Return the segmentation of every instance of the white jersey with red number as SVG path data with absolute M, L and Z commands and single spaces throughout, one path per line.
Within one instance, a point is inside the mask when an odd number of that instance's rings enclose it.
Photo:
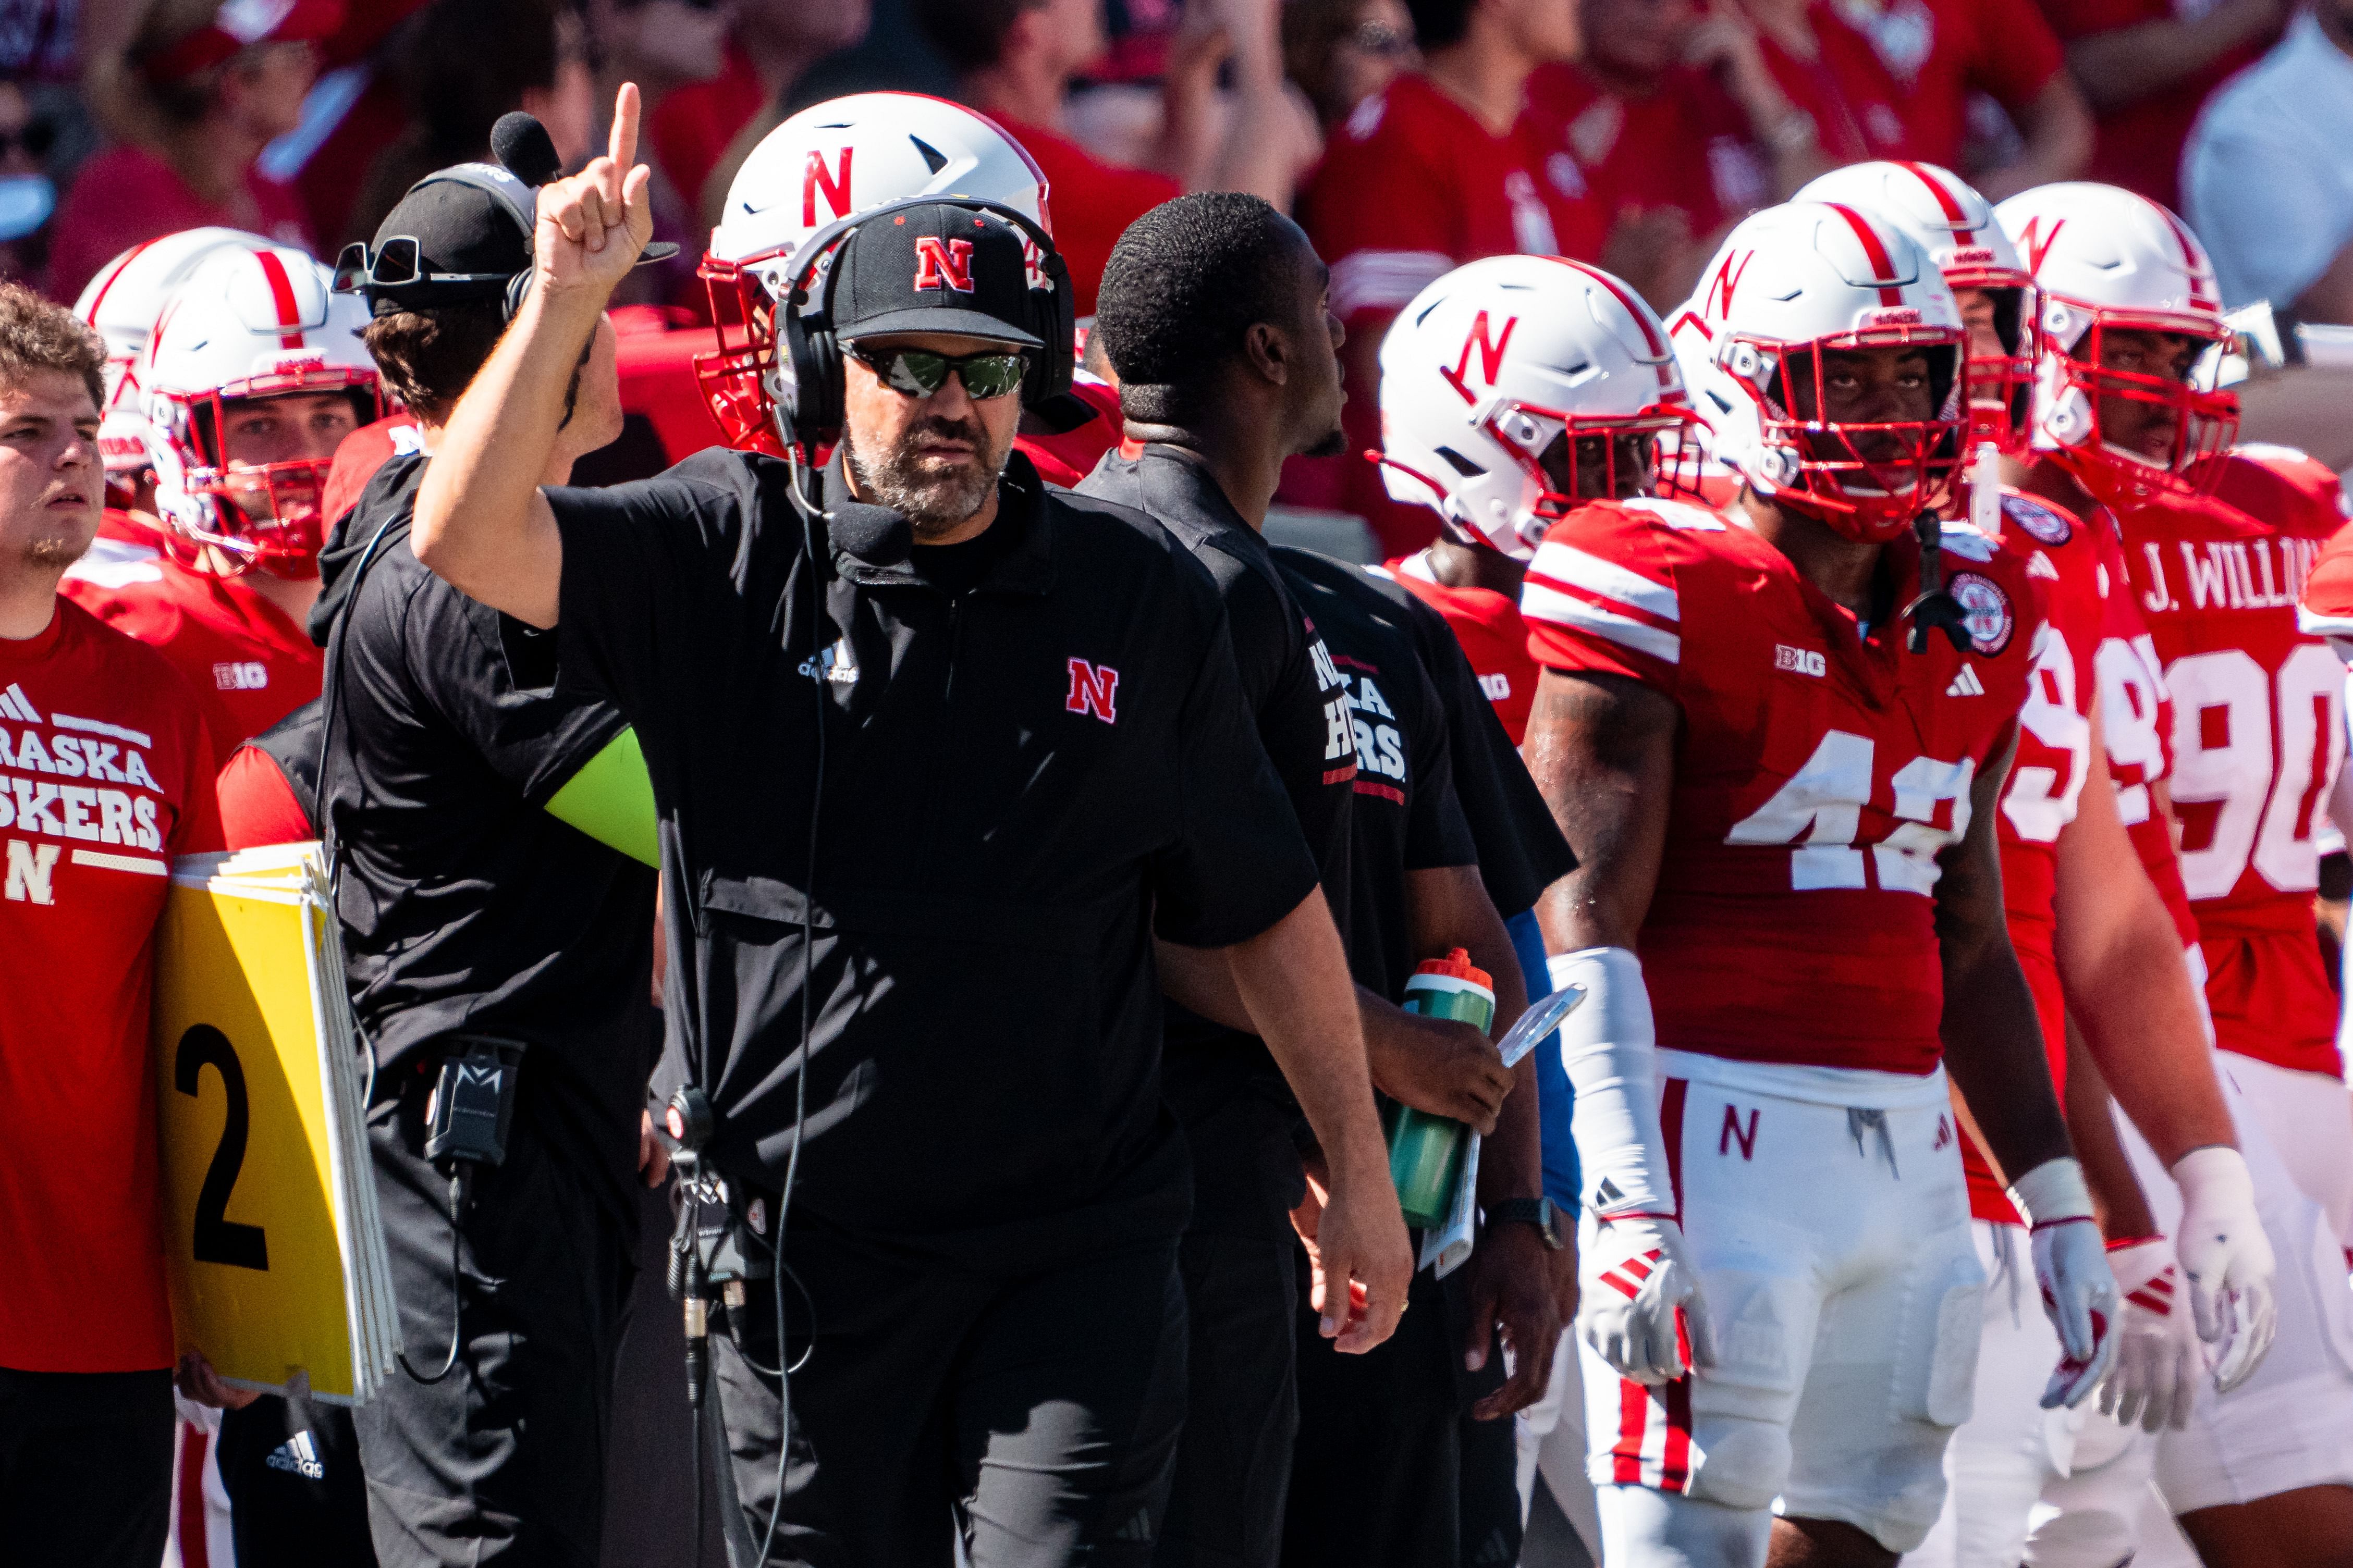
M 1947 586 L 1967 610 L 1972 646 L 1957 651 L 1938 633 L 1921 655 L 1905 649 L 1908 624 L 1894 617 L 1868 626 L 1813 586 L 1778 550 L 1725 515 L 1680 502 L 1641 500 L 1588 505 L 1555 526 L 1539 549 L 1522 595 L 1533 658 L 1545 667 L 1637 679 L 1676 703 L 1684 721 L 1657 889 L 1640 938 L 1662 1046 L 1734 1059 L 1918 1075 L 1938 1065 L 1942 975 L 1933 920 L 1939 853 L 1968 828 L 1972 781 L 2010 731 L 2040 652 L 2042 600 L 2025 562 L 1972 530 L 1948 527 L 1944 553 Z M 1916 593 L 1918 554 L 1909 541 L 1888 546 L 1895 605 Z
M 2096 688 L 2095 658 L 2104 623 L 2105 589 L 2095 539 L 2081 520 L 2045 501 L 2005 489 L 1990 519 L 2005 546 L 2021 559 L 2046 595 L 2048 622 L 2021 712 L 2018 748 L 1997 821 L 2006 910 L 2012 944 L 2034 998 L 2054 1089 L 2064 1092 L 2065 1006 L 2054 954 L 2058 838 L 2075 816 L 2090 760 L 2092 700 Z M 1961 1151 L 1975 1218 L 2018 1224 L 2018 1215 L 1973 1140 L 1965 1140 Z
M 2207 995 L 2220 1046 L 2293 1069 L 2337 1074 L 2337 1005 L 2319 960 L 2312 907 L 2327 800 L 2345 759 L 2344 667 L 2332 649 L 2297 626 L 2295 604 L 2323 541 L 2313 533 L 2326 517 L 2308 506 L 2284 510 L 2281 527 L 2214 499 L 2158 500 L 2118 513 L 2126 565 L 2173 700 L 2171 797 L 2181 832 L 2180 868 L 2211 974 Z M 2241 473 L 2219 487 L 2243 494 L 2281 476 L 2266 462 L 2270 479 Z M 2233 453 L 2224 464 L 2256 463 Z
M 1529 654 L 1527 628 L 1515 599 L 1485 587 L 1456 587 L 1439 583 L 1430 573 L 1425 552 L 1388 562 L 1380 569 L 1448 620 L 1497 717 L 1515 747 L 1523 742 L 1540 669 Z

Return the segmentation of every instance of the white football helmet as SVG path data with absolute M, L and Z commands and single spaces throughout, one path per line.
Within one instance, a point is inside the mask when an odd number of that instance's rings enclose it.
M 1698 291 L 1674 316 L 1669 333 L 1713 455 L 1757 491 L 1860 541 L 1891 540 L 1952 500 L 1968 419 L 1965 334 L 1953 293 L 1926 253 L 1896 226 L 1846 205 L 1804 202 L 1764 209 L 1736 226 L 1703 275 Z M 1929 410 L 1926 419 L 1857 421 L 1821 418 L 1817 400 L 1827 353 L 1890 347 L 1919 348 L 1927 360 Z
M 91 279 L 74 305 L 74 313 L 99 331 L 108 346 L 99 443 L 111 486 L 127 490 L 148 468 L 145 415 L 135 366 L 166 303 L 196 265 L 214 251 L 227 245 L 256 250 L 272 244 L 261 236 L 226 227 L 207 226 L 164 236 L 131 247 L 114 258 Z M 116 505 L 127 502 L 127 494 L 110 498 Z
M 177 559 L 235 574 L 255 566 L 287 579 L 312 575 L 323 531 L 320 503 L 331 458 L 233 466 L 223 456 L 222 426 L 230 402 L 299 393 L 343 392 L 353 398 L 356 421 L 364 426 L 383 415 L 376 368 L 358 335 L 370 315 L 360 296 L 332 292 L 331 271 L 299 250 L 235 247 L 205 258 L 165 308 L 137 370 L 143 391 L 149 458 L 155 471 L 158 509 L 168 524 Z
M 1690 405 L 1663 326 L 1630 287 L 1604 271 L 1569 259 L 1500 255 L 1472 262 L 1429 284 L 1398 316 L 1380 345 L 1380 405 L 1385 481 L 1393 499 L 1434 507 L 1450 531 L 1520 560 L 1530 559 L 1551 524 L 1585 501 L 1647 494 L 1657 476 L 1659 436 L 1686 427 Z
M 2029 442 L 2031 392 L 2040 346 L 2039 318 L 2031 278 L 1985 197 L 1956 174 L 1929 163 L 1881 161 L 1848 165 L 1820 177 L 1799 192 L 1796 200 L 1837 203 L 1862 209 L 1900 229 L 1926 253 L 1956 292 L 1980 289 L 1989 298 L 2001 352 L 1983 354 L 1973 343 L 1968 359 L 1973 440 L 1992 442 L 2005 454 L 2022 457 Z
M 888 203 L 930 195 L 990 200 L 1016 210 L 1050 232 L 1048 180 L 1028 152 L 985 114 L 943 100 L 902 91 L 849 95 L 811 107 L 784 121 L 752 150 L 736 174 L 699 274 L 707 285 L 721 347 L 695 361 L 705 395 L 728 447 L 784 455 L 776 412 L 789 398 L 791 365 L 778 349 L 773 313 L 793 289 L 789 266 L 800 247 L 829 224 Z
M 2120 331 L 2154 332 L 2190 338 L 2205 351 L 2231 340 L 2211 261 L 2188 226 L 2161 205 L 2126 190 L 2091 182 L 2040 186 L 2000 203 L 1995 216 L 2024 258 L 2041 299 L 2042 342 L 2034 406 L 2032 446 L 2059 460 L 2097 500 L 2126 506 L 2157 492 L 2196 493 L 2202 459 L 2228 448 L 2237 433 L 2237 405 L 2232 394 L 2203 390 L 2168 374 L 2104 367 L 2106 333 Z M 2147 447 L 2137 449 L 2113 438 L 2105 426 L 2135 403 L 2161 411 L 2163 417 Z

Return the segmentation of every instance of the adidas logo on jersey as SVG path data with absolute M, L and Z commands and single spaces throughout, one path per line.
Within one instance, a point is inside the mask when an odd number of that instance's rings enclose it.
M 1945 690 L 1947 697 L 1968 697 L 1984 695 L 1986 690 L 1972 667 L 1964 663 L 1957 676 Z
M 311 1435 L 305 1431 L 298 1434 L 266 1456 L 265 1463 L 268 1468 L 299 1475 L 312 1480 L 323 1479 L 324 1467 L 318 1458 Z

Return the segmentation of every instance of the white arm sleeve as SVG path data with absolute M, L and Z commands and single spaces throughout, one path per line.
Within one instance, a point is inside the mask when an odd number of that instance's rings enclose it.
M 1607 946 L 1552 956 L 1547 966 L 1555 987 L 1578 986 L 1587 1000 L 1565 1019 L 1560 1029 L 1563 1065 L 1575 1094 L 1572 1131 L 1582 1170 L 1584 1204 L 1601 1219 L 1639 1214 L 1672 1219 L 1676 1210 L 1660 1130 L 1653 1016 L 1639 960 L 1627 949 Z

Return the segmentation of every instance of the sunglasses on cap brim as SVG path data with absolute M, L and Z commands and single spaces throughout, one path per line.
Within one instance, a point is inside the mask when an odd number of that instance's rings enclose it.
M 421 243 L 415 236 L 394 236 L 373 248 L 364 241 L 353 241 L 340 252 L 332 284 L 336 292 L 397 289 L 419 286 L 475 285 L 506 287 L 515 275 L 509 273 L 451 273 L 425 271 Z M 669 259 L 678 254 L 678 246 L 670 241 L 649 244 L 634 265 L 642 266 Z

